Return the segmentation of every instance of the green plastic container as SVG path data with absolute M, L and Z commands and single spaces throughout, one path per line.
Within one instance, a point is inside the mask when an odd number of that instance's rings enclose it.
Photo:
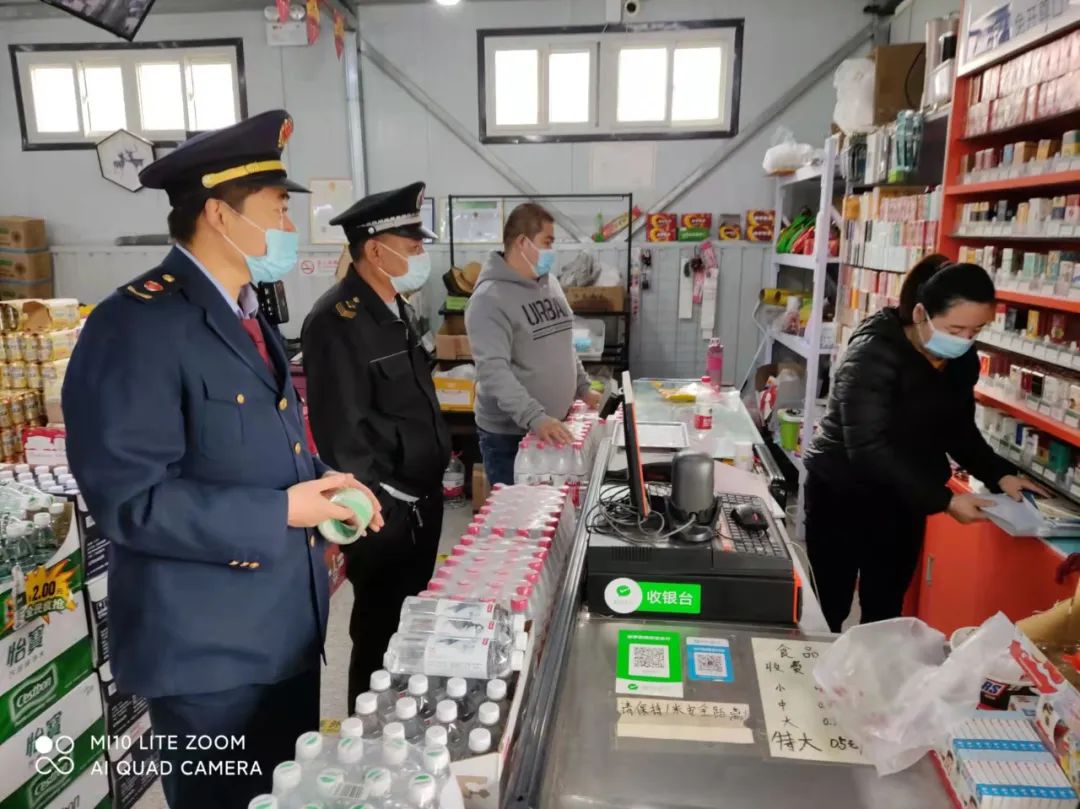
M 798 448 L 799 436 L 803 423 L 803 411 L 796 409 L 781 409 L 778 414 L 780 428 L 779 443 L 784 450 L 793 452 Z
M 344 488 L 338 490 L 331 498 L 331 502 L 349 508 L 356 516 L 356 524 L 333 520 L 328 520 L 319 524 L 319 531 L 328 541 L 341 545 L 351 544 L 364 535 L 373 515 L 373 507 L 367 496 L 358 489 L 350 488 Z

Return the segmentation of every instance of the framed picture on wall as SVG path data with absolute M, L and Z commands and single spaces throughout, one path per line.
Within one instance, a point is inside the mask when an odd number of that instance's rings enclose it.
M 128 41 L 132 41 L 149 13 L 156 0 L 43 0 L 49 5 L 67 12 Z
M 329 225 L 331 220 L 348 209 L 355 201 L 352 181 L 347 179 L 312 179 L 308 184 L 311 192 L 309 202 L 310 240 L 312 244 L 346 244 L 347 240 L 343 228 Z
M 452 208 L 454 240 L 464 243 L 497 243 L 502 241 L 503 221 L 503 204 L 501 199 L 471 199 L 455 200 Z
M 138 174 L 141 170 L 155 159 L 154 143 L 125 129 L 119 129 L 99 142 L 96 147 L 100 170 L 103 178 L 131 192 L 138 192 L 142 187 Z

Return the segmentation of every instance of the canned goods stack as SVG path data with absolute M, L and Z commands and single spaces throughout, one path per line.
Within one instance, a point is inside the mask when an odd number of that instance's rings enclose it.
M 51 422 L 63 422 L 60 407 L 60 391 L 65 370 L 77 339 L 80 314 L 76 301 L 65 299 L 13 300 L 0 303 L 0 457 L 6 463 L 21 463 L 24 459 L 24 430 Z

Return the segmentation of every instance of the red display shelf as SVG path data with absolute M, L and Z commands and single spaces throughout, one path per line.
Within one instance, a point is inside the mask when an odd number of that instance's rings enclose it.
M 1080 429 L 1070 428 L 1063 423 L 1047 417 L 1037 411 L 1017 402 L 1005 398 L 994 391 L 977 387 L 975 391 L 975 397 L 977 401 L 994 406 L 1073 446 L 1080 446 Z
M 1080 171 L 1068 171 L 978 183 L 974 183 L 953 185 L 945 189 L 946 196 L 958 197 L 963 196 L 973 196 L 986 193 L 1034 189 L 1064 185 L 1075 185 L 1080 186 Z
M 997 295 L 998 300 L 1041 308 L 1067 312 L 1080 315 L 1080 300 L 1076 300 L 1029 294 L 1014 291 L 998 290 Z

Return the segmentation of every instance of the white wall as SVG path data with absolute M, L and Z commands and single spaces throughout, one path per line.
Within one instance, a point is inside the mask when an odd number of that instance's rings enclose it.
M 448 9 L 428 3 L 362 7 L 359 13 L 361 34 L 475 133 L 478 129 L 476 29 L 485 28 L 603 24 L 604 0 L 526 0 L 466 3 Z M 868 21 L 861 12 L 865 0 L 739 0 L 646 0 L 639 21 L 745 17 L 740 122 L 744 127 Z M 513 188 L 447 132 L 445 128 L 368 60 L 361 61 L 366 120 L 368 187 L 373 191 L 425 178 L 431 196 L 442 197 L 450 193 L 509 193 Z M 738 212 L 772 205 L 771 184 L 762 176 L 761 158 L 769 143 L 775 123 L 673 207 L 680 211 Z M 491 148 L 543 193 L 597 191 L 589 185 L 591 144 L 492 145 Z M 644 209 L 721 147 L 723 140 L 661 142 L 656 151 L 656 183 L 651 189 L 631 189 Z M 819 145 L 828 133 L 835 97 L 829 79 L 789 108 L 781 120 L 801 139 Z
M 112 36 L 76 19 L 42 19 L 3 23 L 0 32 L 0 213 L 14 213 L 44 217 L 48 221 L 50 241 L 55 244 L 111 243 L 116 236 L 137 233 L 164 233 L 168 204 L 164 193 L 148 189 L 132 194 L 101 178 L 95 150 L 23 152 L 21 146 L 8 44 L 116 41 Z M 336 57 L 326 25 L 316 46 L 299 48 L 271 48 L 266 45 L 261 10 L 242 12 L 165 15 L 150 15 L 136 42 L 243 37 L 248 109 L 250 114 L 284 106 L 293 115 L 297 128 L 285 155 L 290 175 L 302 182 L 313 177 L 350 177 L 345 124 L 343 67 Z M 307 240 L 308 224 L 307 207 L 302 199 L 294 208 L 302 242 Z

